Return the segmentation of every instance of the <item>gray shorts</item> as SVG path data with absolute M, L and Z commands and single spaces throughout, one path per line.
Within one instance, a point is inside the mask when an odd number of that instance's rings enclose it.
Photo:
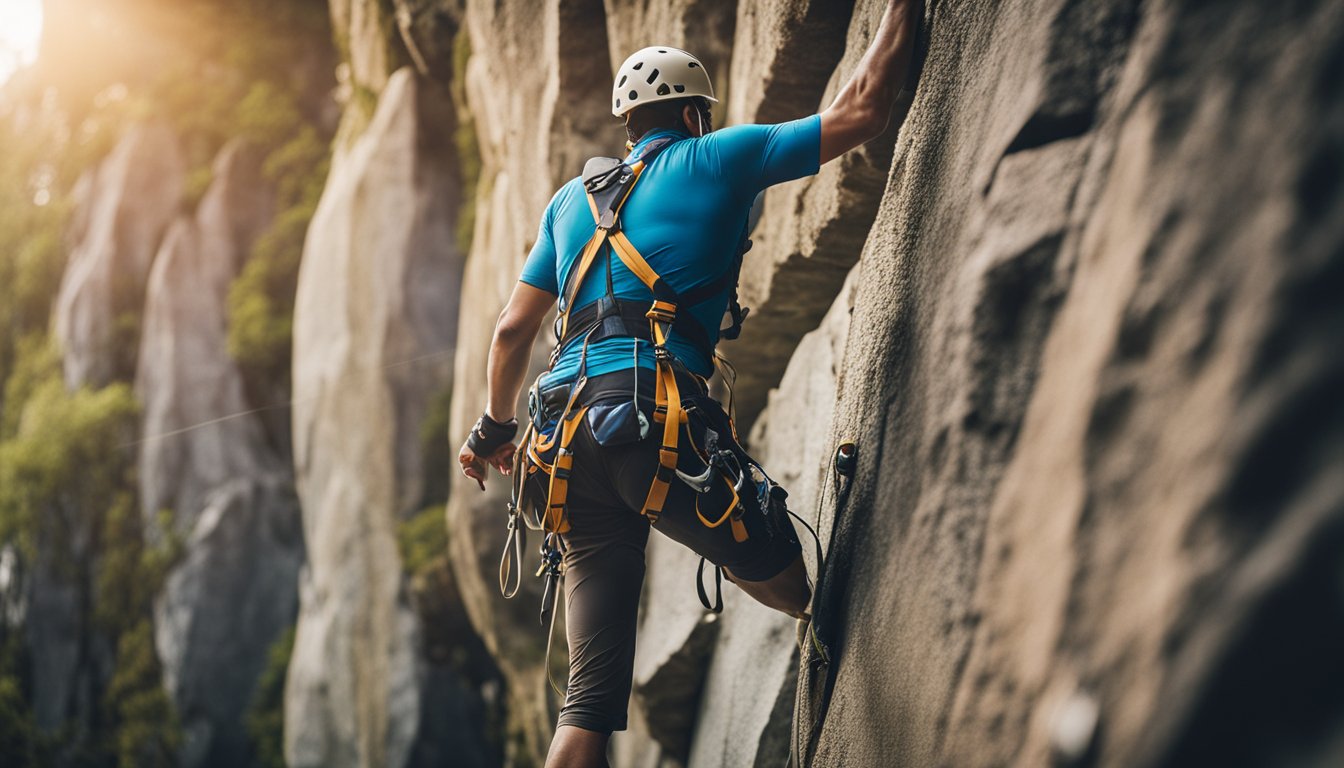
M 640 513 L 657 465 L 661 428 L 654 422 L 649 436 L 637 443 L 611 448 L 598 444 L 586 419 L 573 441 L 574 462 L 567 499 L 571 531 L 564 535 L 566 622 L 570 660 L 569 685 L 558 723 L 600 732 L 625 730 L 632 681 L 637 615 L 645 567 L 644 552 L 651 524 Z M 697 494 L 681 480 L 673 480 L 663 511 L 653 528 L 729 571 L 738 581 L 764 581 L 780 573 L 801 554 L 798 538 L 782 505 L 763 505 L 751 490 L 740 493 L 747 540 L 736 542 L 729 522 L 710 529 L 696 516 Z M 702 418 L 691 417 L 689 430 L 703 430 L 705 416 L 726 425 L 720 406 L 708 397 L 692 395 Z M 697 473 L 705 467 L 689 448 L 687 438 L 703 441 L 684 429 L 680 443 L 683 470 Z M 708 501 L 704 494 L 701 510 L 727 508 Z

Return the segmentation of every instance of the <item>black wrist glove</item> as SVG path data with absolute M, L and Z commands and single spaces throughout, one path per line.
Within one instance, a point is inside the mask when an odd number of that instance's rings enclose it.
M 482 414 L 472 429 L 467 441 L 467 446 L 477 457 L 484 458 L 490 456 L 502 446 L 513 440 L 518 430 L 518 423 L 516 418 L 503 423 L 495 421 L 486 414 Z

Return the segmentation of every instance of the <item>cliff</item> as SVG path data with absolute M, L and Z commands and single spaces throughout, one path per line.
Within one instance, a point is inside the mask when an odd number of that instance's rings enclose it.
M 1344 355 L 1344 186 L 1344 15 L 1335 4 L 1113 0 L 929 1 L 919 26 L 914 69 L 885 133 L 809 178 L 771 188 L 760 200 L 739 290 L 752 311 L 741 339 L 720 347 L 737 366 L 738 427 L 825 550 L 818 564 L 804 532 L 818 636 L 830 653 L 796 646 L 794 622 L 725 585 L 725 613 L 705 614 L 693 587 L 697 557 L 656 534 L 650 540 L 629 728 L 610 748 L 618 768 L 799 765 L 1316 766 L 1344 761 L 1344 607 L 1338 577 L 1344 554 Z M 660 42 L 700 54 L 720 91 L 715 124 L 784 121 L 823 110 L 856 69 L 882 17 L 883 0 L 332 0 L 293 45 L 320 51 L 284 72 L 296 95 L 289 122 L 245 120 L 215 145 L 193 121 L 133 118 L 70 190 L 73 211 L 43 313 L 60 348 L 43 358 L 6 319 L 0 455 L 0 578 L 0 725 L 12 674 L 40 731 L 97 735 L 103 711 L 122 724 L 126 690 L 162 694 L 151 712 L 177 735 L 127 737 L 140 764 L 408 767 L 541 764 L 559 703 L 548 688 L 534 537 L 520 596 L 505 602 L 496 586 L 508 488 L 496 480 L 483 493 L 456 471 L 455 448 L 482 409 L 489 339 L 554 191 L 595 155 L 619 155 L 625 136 L 608 105 L 611 73 L 629 51 Z M 108 399 L 86 473 L 36 474 L 43 434 L 80 463 L 89 452 L 53 414 L 92 408 L 83 398 Z M 121 526 L 132 532 L 134 560 L 149 562 L 128 623 L 99 619 L 124 553 L 110 547 Z M 853 477 L 834 471 L 835 449 L 849 439 L 858 451 Z M 531 361 L 539 371 L 551 344 L 544 332 Z M 56 381 L 48 391 L 32 383 L 41 364 Z

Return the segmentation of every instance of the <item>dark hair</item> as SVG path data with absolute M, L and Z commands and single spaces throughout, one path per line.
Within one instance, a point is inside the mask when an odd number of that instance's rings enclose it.
M 639 106 L 627 113 L 626 129 L 629 140 L 636 143 L 649 131 L 665 128 L 684 131 L 686 126 L 682 116 L 683 109 L 688 106 L 699 110 L 704 119 L 706 132 L 712 130 L 711 103 L 702 97 L 695 96 L 659 101 Z

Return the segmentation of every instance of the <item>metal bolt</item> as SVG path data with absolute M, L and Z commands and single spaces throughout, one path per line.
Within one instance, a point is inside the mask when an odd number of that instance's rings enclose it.
M 845 441 L 840 444 L 837 450 L 834 460 L 835 471 L 842 476 L 847 477 L 851 477 L 854 473 L 857 462 L 857 449 L 855 443 L 851 441 Z

